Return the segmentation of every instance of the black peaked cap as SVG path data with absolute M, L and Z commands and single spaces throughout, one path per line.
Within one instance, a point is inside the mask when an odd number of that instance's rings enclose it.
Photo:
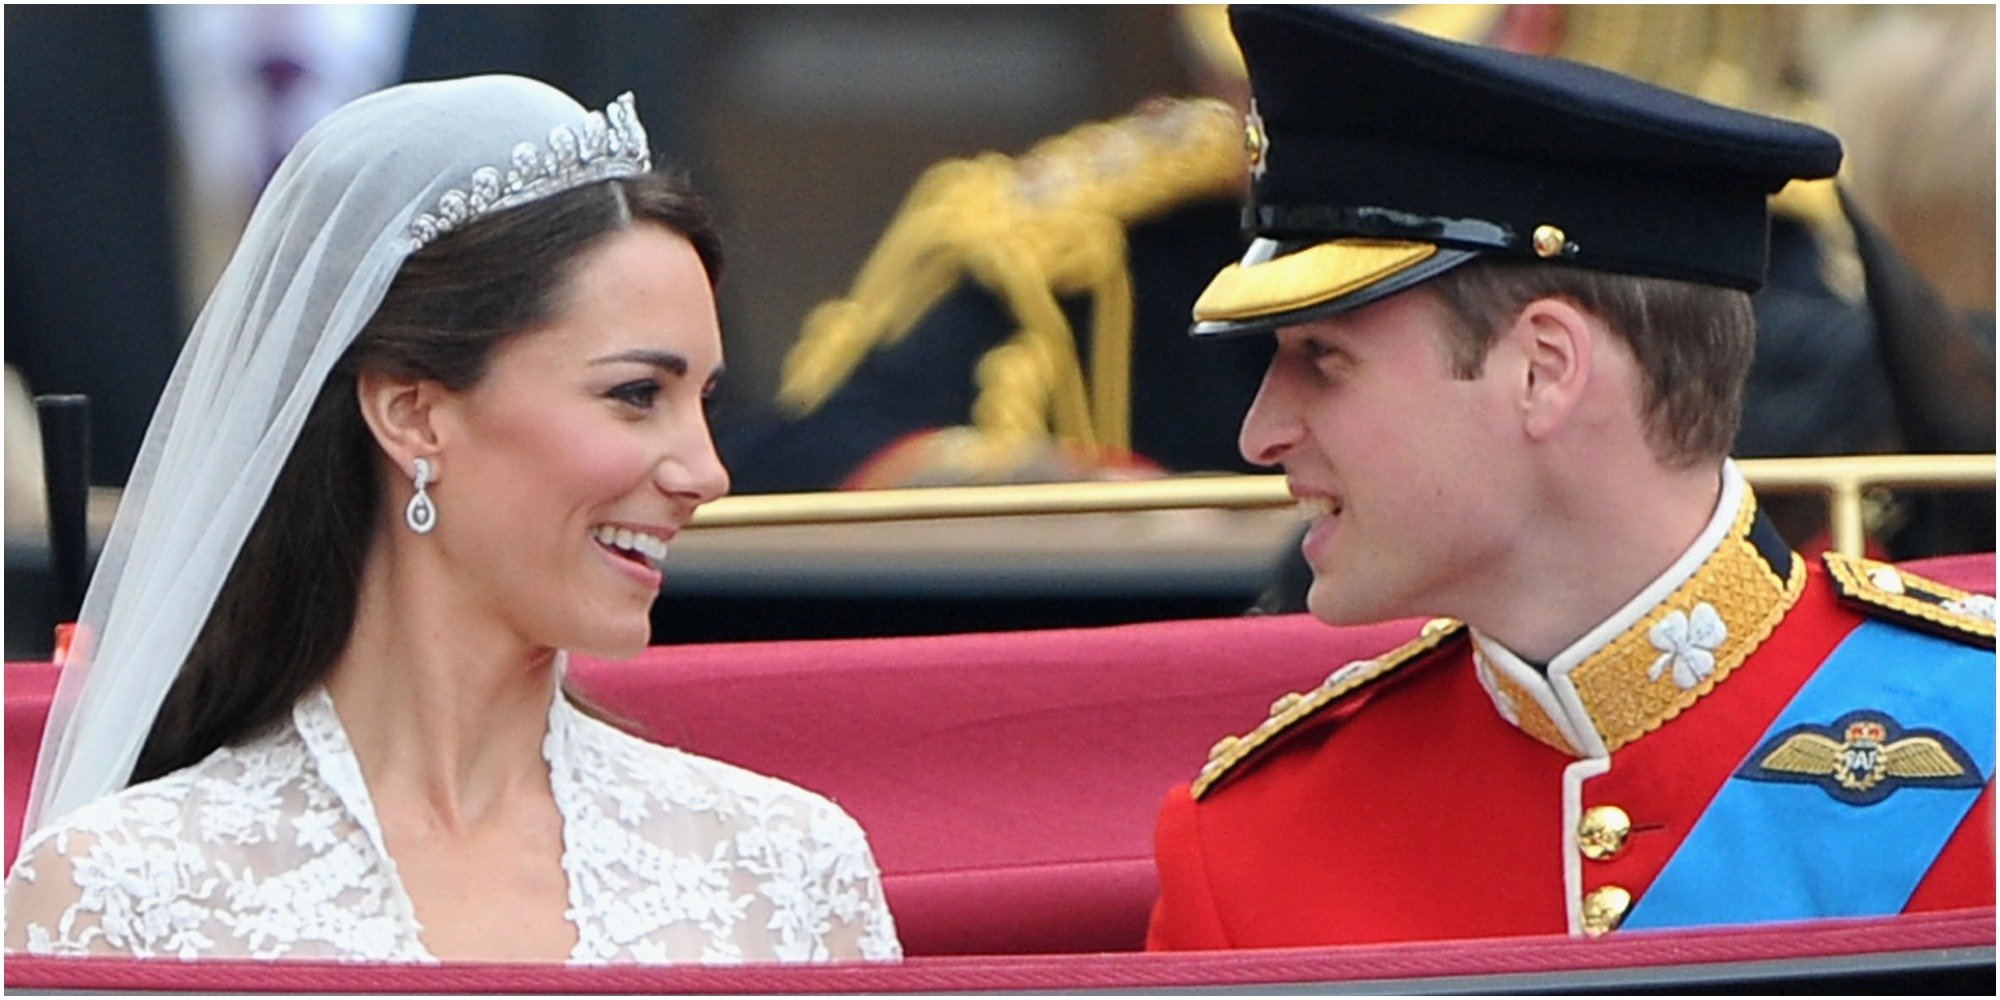
M 1196 336 L 1253 332 L 1351 309 L 1409 287 L 1480 254 L 1545 260 L 1610 272 L 1681 279 L 1753 291 L 1763 283 L 1768 241 L 1768 197 L 1793 179 L 1831 177 L 1842 159 L 1837 139 L 1812 126 L 1726 108 L 1580 63 L 1444 41 L 1342 8 L 1295 5 L 1232 5 L 1231 24 L 1246 59 L 1254 102 L 1249 126 L 1255 175 L 1245 223 L 1258 239 L 1242 262 L 1219 275 L 1196 308 Z

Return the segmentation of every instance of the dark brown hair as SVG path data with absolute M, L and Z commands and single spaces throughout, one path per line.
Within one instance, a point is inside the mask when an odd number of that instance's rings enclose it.
M 1492 341 L 1528 303 L 1545 298 L 1563 299 L 1601 319 L 1630 346 L 1644 375 L 1642 407 L 1648 441 L 1660 462 L 1681 469 L 1727 456 L 1741 419 L 1743 392 L 1755 348 L 1755 321 L 1747 293 L 1684 281 L 1623 275 L 1553 265 L 1476 259 L 1421 286 L 1435 293 L 1451 318 L 1445 343 L 1457 378 L 1478 378 Z
M 554 319 L 577 260 L 604 239 L 641 221 L 663 226 L 690 240 L 713 284 L 722 268 L 720 240 L 707 209 L 682 180 L 656 173 L 595 183 L 493 214 L 436 239 L 404 262 L 378 308 L 324 383 L 291 451 L 148 735 L 131 782 L 147 781 L 198 761 L 215 749 L 244 740 L 282 717 L 296 700 L 323 678 L 347 643 L 353 625 L 361 573 L 383 500 L 375 442 L 359 410 L 355 380 L 364 370 L 437 381 L 457 391 L 476 385 L 502 342 Z

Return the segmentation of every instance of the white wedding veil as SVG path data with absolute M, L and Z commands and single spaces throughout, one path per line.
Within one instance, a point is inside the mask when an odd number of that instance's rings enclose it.
M 393 87 L 358 99 L 328 116 L 301 139 L 265 191 L 229 264 L 192 329 L 150 425 L 86 596 L 53 699 L 24 820 L 24 839 L 71 810 L 125 786 L 170 684 L 191 649 L 328 373 L 371 317 L 406 256 L 433 237 L 480 215 L 609 177 L 650 170 L 646 139 L 626 94 L 600 115 L 548 85 L 520 77 L 484 76 Z

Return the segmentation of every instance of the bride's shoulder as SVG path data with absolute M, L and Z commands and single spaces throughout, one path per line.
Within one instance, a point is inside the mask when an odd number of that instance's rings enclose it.
M 18 869 L 59 857 L 87 855 L 111 846 L 197 848 L 213 841 L 218 821 L 230 826 L 266 827 L 265 817 L 249 815 L 261 801 L 276 810 L 278 789 L 306 763 L 304 749 L 276 732 L 239 746 L 220 748 L 198 762 L 95 800 L 59 817 L 23 840 L 15 862 Z
M 20 847 L 16 869 L 30 869 L 53 858 L 89 854 L 101 844 L 138 844 L 153 841 L 174 841 L 182 839 L 190 813 L 189 804 L 201 765 L 196 765 L 100 798 L 70 811 L 24 839 Z
M 7 950 L 53 954 L 191 954 L 205 951 L 216 941 L 208 915 L 230 906 L 234 891 L 255 872 L 271 867 L 295 831 L 285 823 L 287 791 L 303 768 L 303 756 L 279 739 L 257 739 L 240 746 L 216 751 L 196 763 L 98 799 L 61 816 L 24 839 L 6 883 Z
M 5 948 L 9 953 L 60 954 L 117 953 L 127 934 L 112 942 L 99 922 L 116 922 L 120 913 L 165 912 L 172 904 L 178 872 L 199 867 L 199 843 L 189 835 L 188 815 L 175 797 L 186 790 L 191 775 L 183 771 L 106 796 L 69 812 L 24 838 L 7 876 L 5 893 L 6 927 Z

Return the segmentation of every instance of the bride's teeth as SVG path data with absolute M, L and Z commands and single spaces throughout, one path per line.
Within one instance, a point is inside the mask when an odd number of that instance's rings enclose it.
M 594 528 L 592 534 L 595 540 L 607 546 L 639 554 L 653 561 L 665 560 L 668 549 L 668 541 L 650 534 L 605 525 Z

